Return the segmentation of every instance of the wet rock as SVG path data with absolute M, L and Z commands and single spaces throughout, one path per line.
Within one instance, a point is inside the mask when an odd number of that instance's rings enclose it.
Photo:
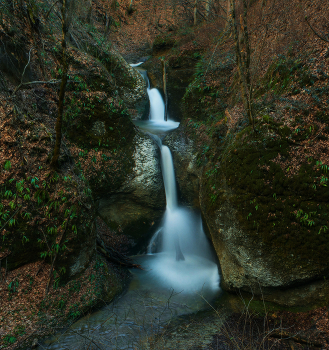
M 149 103 L 146 90 L 146 85 L 145 81 L 142 76 L 137 70 L 130 66 L 120 54 L 114 50 L 110 51 L 108 63 L 104 64 L 110 72 L 113 72 L 116 83 L 118 88 L 118 92 L 128 109 L 132 110 L 132 119 L 145 119 L 148 115 L 148 109 Z
M 260 233 L 253 234 L 242 228 L 239 222 L 239 212 L 234 205 L 234 191 L 223 182 L 221 189 L 220 198 L 215 208 L 210 207 L 208 197 L 205 178 L 201 179 L 200 198 L 201 209 L 209 229 L 212 241 L 220 263 L 222 274 L 221 284 L 222 288 L 228 291 L 235 292 L 242 290 L 259 296 L 263 296 L 265 300 L 288 306 L 307 305 L 324 299 L 328 292 L 328 288 L 321 280 L 321 276 L 326 274 L 327 267 L 324 263 L 320 266 L 310 259 L 303 265 L 297 262 L 294 250 L 289 253 L 284 247 L 273 248 L 262 239 Z M 283 249 L 287 251 L 285 259 L 278 252 Z
M 165 195 L 160 165 L 160 152 L 158 146 L 152 139 L 145 135 L 141 134 L 137 134 L 134 140 L 133 165 L 125 180 L 116 191 L 103 196 L 99 201 L 99 210 L 100 215 L 112 230 L 122 233 L 132 238 L 132 243 L 131 252 L 136 253 L 147 246 L 147 236 L 152 232 L 152 228 L 162 216 L 165 208 Z

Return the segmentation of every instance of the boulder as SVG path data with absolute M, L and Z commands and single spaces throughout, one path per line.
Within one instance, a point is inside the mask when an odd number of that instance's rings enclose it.
M 132 239 L 131 253 L 137 253 L 146 248 L 148 235 L 153 232 L 153 227 L 163 215 L 165 208 L 165 195 L 160 165 L 160 151 L 155 141 L 146 135 L 140 133 L 135 136 L 133 143 L 135 148 L 132 155 L 133 161 L 133 165 L 125 180 L 115 192 L 105 194 L 99 201 L 98 210 L 100 215 L 112 230 L 126 235 Z
M 227 163 L 225 168 L 219 165 L 215 176 L 210 174 L 211 164 L 199 166 L 197 160 L 197 149 L 193 141 L 186 136 L 182 126 L 166 136 L 163 141 L 172 151 L 178 187 L 182 201 L 189 205 L 199 205 L 215 250 L 219 260 L 222 274 L 221 283 L 222 288 L 231 292 L 245 291 L 262 297 L 266 300 L 287 306 L 297 306 L 310 305 L 325 299 L 328 295 L 329 286 L 325 279 L 328 274 L 328 266 L 320 257 L 323 239 L 318 234 L 315 238 L 319 240 L 319 249 L 318 254 L 312 252 L 313 246 L 308 251 L 304 249 L 304 244 L 298 239 L 293 240 L 289 239 L 289 228 L 280 226 L 279 230 L 286 230 L 284 236 L 288 243 L 277 241 L 278 237 L 273 237 L 273 229 L 269 232 L 261 232 L 257 227 L 259 211 L 264 209 L 260 206 L 267 200 L 278 206 L 283 204 L 276 198 L 264 199 L 265 193 L 255 201 L 248 198 L 256 193 L 249 194 L 247 187 L 242 189 L 233 186 L 232 175 L 227 179 L 228 174 L 237 174 L 240 170 L 240 164 L 232 159 Z M 239 205 L 243 198 L 247 199 L 244 209 Z M 249 218 L 245 210 L 249 204 L 248 211 L 252 213 Z M 314 236 L 309 236 L 310 242 L 314 242 Z M 216 188 L 215 196 L 213 188 L 214 183 Z M 292 198 L 292 204 L 297 200 Z M 276 227 L 272 222 L 272 229 Z

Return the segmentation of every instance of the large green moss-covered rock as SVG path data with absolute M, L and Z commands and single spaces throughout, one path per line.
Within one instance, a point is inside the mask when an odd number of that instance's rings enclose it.
M 178 186 L 183 199 L 189 204 L 199 205 L 206 223 L 221 266 L 222 276 L 221 282 L 223 288 L 229 291 L 244 290 L 258 295 L 262 295 L 268 300 L 287 305 L 302 305 L 325 299 L 328 294 L 327 278 L 329 271 L 327 255 L 329 251 L 329 239 L 327 233 L 328 221 L 327 186 L 322 180 L 327 169 L 314 159 L 310 159 L 292 174 L 287 174 L 278 163 L 278 159 L 289 159 L 291 147 L 296 147 L 289 130 L 283 126 L 269 121 L 269 125 L 263 125 L 255 135 L 249 126 L 234 135 L 227 135 L 228 129 L 223 127 L 224 133 L 219 140 L 215 134 L 215 140 L 205 156 L 212 157 L 211 162 L 203 159 L 202 151 L 188 134 L 186 127 L 177 130 L 168 135 L 163 142 L 172 149 Z M 221 140 L 221 146 L 216 145 Z
M 147 244 L 146 236 L 161 216 L 165 207 L 165 199 L 159 160 L 159 149 L 155 142 L 145 135 L 138 131 L 132 122 L 132 111 L 125 107 L 134 107 L 137 101 L 144 98 L 146 94 L 146 86 L 141 74 L 136 70 L 129 66 L 126 62 L 118 53 L 111 51 L 105 60 L 105 52 L 101 58 L 103 64 L 89 56 L 86 62 L 84 55 L 78 52 L 74 57 L 76 70 L 80 71 L 88 69 L 89 75 L 83 82 L 79 82 L 77 88 L 73 84 L 67 94 L 71 97 L 71 102 L 66 114 L 68 135 L 72 143 L 77 144 L 81 151 L 75 151 L 74 156 L 84 175 L 88 180 L 93 197 L 98 204 L 98 211 L 103 219 L 107 222 L 113 232 L 126 234 L 132 238 L 132 252 L 136 252 Z M 78 88 L 83 84 L 83 89 Z M 147 111 L 146 105 L 143 111 Z
M 215 169 L 210 163 L 204 168 L 200 197 L 201 207 L 209 227 L 214 245 L 220 261 L 223 277 L 222 281 L 224 288 L 233 291 L 241 289 L 261 294 L 261 289 L 270 299 L 276 289 L 285 289 L 323 280 L 329 273 L 328 255 L 329 249 L 329 238 L 326 232 L 328 223 L 328 204 L 326 198 L 329 194 L 326 186 L 316 182 L 325 174 L 314 158 L 302 164 L 292 173 L 288 173 L 280 161 L 287 160 L 292 156 L 290 152 L 292 147 L 296 147 L 291 139 L 289 130 L 283 126 L 273 124 L 271 133 L 265 132 L 267 126 L 263 125 L 257 135 L 248 127 L 235 137 L 235 141 L 230 143 L 221 154 Z

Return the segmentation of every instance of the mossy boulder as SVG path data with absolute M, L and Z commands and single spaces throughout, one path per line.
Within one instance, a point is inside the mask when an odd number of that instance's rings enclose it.
M 167 34 L 162 34 L 155 37 L 153 44 L 153 54 L 155 55 L 168 50 L 169 49 L 170 49 L 175 45 L 176 41 L 173 35 L 174 34 L 169 33 Z
M 261 125 L 256 135 L 249 126 L 235 135 L 226 136 L 226 144 L 216 156 L 217 162 L 214 170 L 214 164 L 208 163 L 203 171 L 200 196 L 201 208 L 206 219 L 221 266 L 223 276 L 222 283 L 224 288 L 231 291 L 244 290 L 258 294 L 263 293 L 269 300 L 275 291 L 297 287 L 327 278 L 329 273 L 328 255 L 329 251 L 329 237 L 327 233 L 329 207 L 326 199 L 329 194 L 326 184 L 322 182 L 326 169 L 320 166 L 316 159 L 310 158 L 296 166 L 291 147 L 297 147 L 288 128 L 277 123 L 270 123 L 270 125 Z M 288 171 L 295 165 L 294 172 Z M 284 302 L 281 298 L 275 298 Z

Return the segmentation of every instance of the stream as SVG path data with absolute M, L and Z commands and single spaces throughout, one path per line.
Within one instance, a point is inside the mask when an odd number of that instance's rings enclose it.
M 147 254 L 142 256 L 134 257 L 135 261 L 142 266 L 143 270 L 131 270 L 132 279 L 126 292 L 109 305 L 79 320 L 63 333 L 46 340 L 38 349 L 152 349 L 156 348 L 149 343 L 153 335 L 158 334 L 179 316 L 189 315 L 209 308 L 212 301 L 218 298 L 221 292 L 219 285 L 220 278 L 216 260 L 204 232 L 200 214 L 179 205 L 177 195 L 175 173 L 170 149 L 162 144 L 161 140 L 169 131 L 178 127 L 179 123 L 170 119 L 164 120 L 164 103 L 160 93 L 157 89 L 151 89 L 148 83 L 147 91 L 150 101 L 150 117 L 148 121 L 139 121 L 135 124 L 144 131 L 149 133 L 157 142 L 161 150 L 161 165 L 166 197 L 167 206 L 160 226 L 156 229 L 148 247 Z

